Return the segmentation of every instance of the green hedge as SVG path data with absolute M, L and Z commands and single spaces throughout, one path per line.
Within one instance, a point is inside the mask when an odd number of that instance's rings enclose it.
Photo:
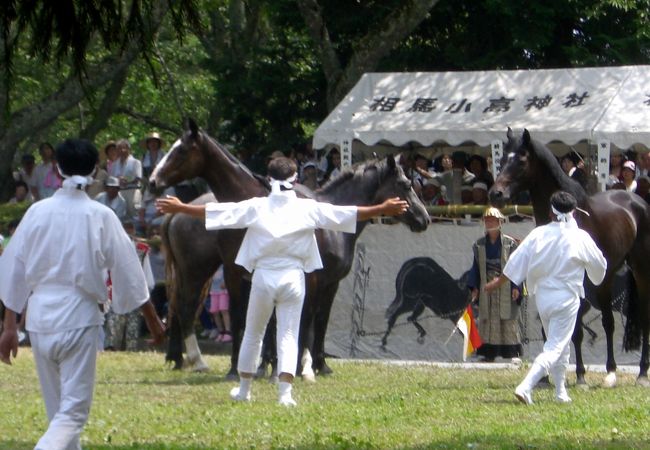
M 30 203 L 12 204 L 6 203 L 4 204 L 0 204 L 0 233 L 6 233 L 6 228 L 8 223 L 15 219 L 21 219 L 25 213 L 27 209 L 31 204 Z

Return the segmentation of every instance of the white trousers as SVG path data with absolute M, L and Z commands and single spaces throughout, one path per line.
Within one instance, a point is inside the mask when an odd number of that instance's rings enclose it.
M 563 290 L 538 290 L 535 297 L 538 310 L 547 339 L 543 347 L 543 351 L 536 357 L 529 373 L 524 381 L 527 389 L 532 389 L 541 378 L 550 372 L 556 385 L 564 380 L 570 357 L 570 342 L 574 329 L 580 304 L 580 299 L 571 292 Z
M 265 331 L 274 308 L 276 312 L 277 326 L 277 340 L 278 372 L 295 375 L 298 355 L 298 341 L 300 322 L 305 291 L 305 279 L 304 272 L 300 269 L 279 270 L 261 269 L 256 269 L 253 275 L 249 302 L 246 319 L 245 330 L 238 361 L 238 372 L 255 373 L 261 352 Z
M 80 435 L 87 421 L 92 401 L 95 380 L 98 338 L 101 326 L 93 326 L 57 333 L 29 333 L 38 375 L 49 421 L 48 429 L 38 442 L 34 450 L 80 450 Z

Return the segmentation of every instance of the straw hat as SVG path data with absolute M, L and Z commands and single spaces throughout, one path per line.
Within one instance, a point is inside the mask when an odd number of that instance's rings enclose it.
M 112 147 L 116 148 L 116 143 L 114 140 L 111 140 L 107 141 L 103 148 L 103 152 L 106 156 L 108 154 L 108 150 L 111 146 Z
M 494 207 L 489 207 L 484 211 L 483 216 L 483 220 L 487 217 L 493 217 L 497 218 L 501 220 L 505 220 L 506 219 L 504 215 L 500 212 L 500 210 Z
M 104 184 L 107 187 L 120 187 L 119 179 L 113 176 L 109 176 L 106 180 Z
M 158 132 L 152 132 L 139 143 L 141 147 L 146 149 L 147 147 L 147 142 L 150 140 L 157 140 L 159 143 L 160 148 L 162 148 L 164 144 L 163 140 Z

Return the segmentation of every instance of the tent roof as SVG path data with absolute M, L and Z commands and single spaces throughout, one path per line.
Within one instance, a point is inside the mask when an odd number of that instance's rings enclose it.
M 329 144 L 339 144 L 342 139 L 355 138 L 370 146 L 385 141 L 399 147 L 411 141 L 427 146 L 440 141 L 454 146 L 469 141 L 485 147 L 495 140 L 503 140 L 507 126 L 516 129 L 527 128 L 536 139 L 545 143 L 556 140 L 572 145 L 582 140 L 608 139 L 622 149 L 637 143 L 650 145 L 650 65 L 594 68 L 503 71 L 393 73 L 365 73 L 355 86 L 315 131 L 313 148 L 321 148 Z

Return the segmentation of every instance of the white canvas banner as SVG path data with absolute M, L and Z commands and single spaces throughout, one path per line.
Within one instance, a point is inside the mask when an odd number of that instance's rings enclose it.
M 467 301 L 468 290 L 458 282 L 472 264 L 472 245 L 483 233 L 482 224 L 474 222 L 463 225 L 433 223 L 424 233 L 411 233 L 406 226 L 374 224 L 368 225 L 357 242 L 352 270 L 340 284 L 331 313 L 326 342 L 326 352 L 335 357 L 369 359 L 393 359 L 462 362 L 462 335 L 455 331 L 455 320 L 462 309 L 458 307 Z M 419 294 L 415 293 L 419 300 L 412 302 L 411 309 L 398 316 L 384 347 L 381 342 L 387 329 L 386 312 L 398 293 L 408 291 L 409 276 L 401 277 L 402 286 L 395 287 L 398 274 L 412 266 L 415 258 L 421 258 L 414 262 L 425 265 L 428 275 Z M 592 308 L 585 317 L 584 359 L 586 364 L 604 364 L 606 350 L 600 312 Z M 524 359 L 532 359 L 540 352 L 543 344 L 541 326 L 533 300 L 529 298 L 522 306 L 520 323 L 524 340 Z M 622 353 L 623 318 L 620 312 L 615 312 L 616 333 L 615 344 L 617 363 L 637 365 L 639 360 L 639 352 Z M 504 224 L 503 231 L 517 239 L 523 239 L 534 226 L 531 222 Z M 417 320 L 426 333 L 423 337 L 408 319 L 419 306 L 422 310 Z

